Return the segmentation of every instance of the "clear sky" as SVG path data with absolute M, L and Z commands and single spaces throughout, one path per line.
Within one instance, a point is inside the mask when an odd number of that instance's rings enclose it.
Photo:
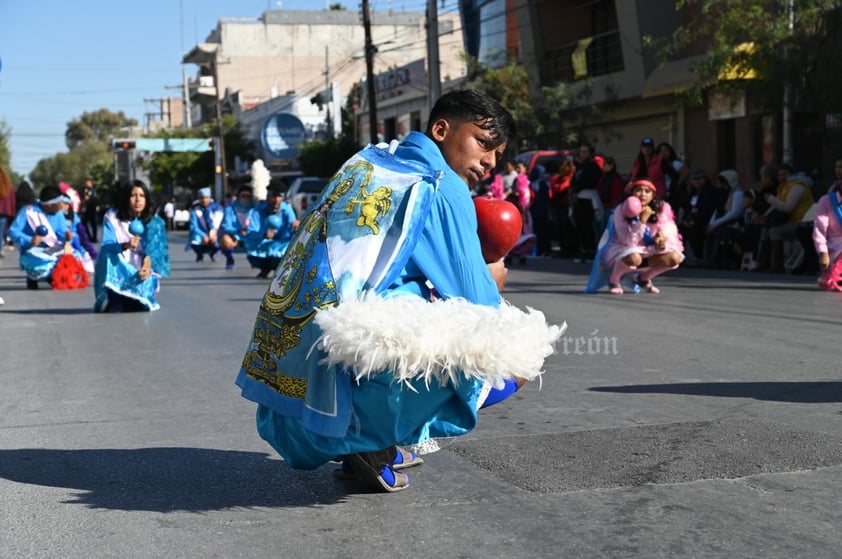
M 64 139 L 67 123 L 85 112 L 103 108 L 122 112 L 144 124 L 144 113 L 158 110 L 157 106 L 144 100 L 181 95 L 176 87 L 182 84 L 182 55 L 207 37 L 220 17 L 259 17 L 266 9 L 321 10 L 339 0 L 150 0 L 131 2 L 116 0 L 0 0 L 0 117 L 11 129 L 12 168 L 20 174 L 27 175 L 39 160 L 67 150 Z M 425 0 L 371 0 L 371 10 L 424 11 Z M 358 11 L 362 2 L 358 0 L 339 1 L 346 9 Z M 196 76 L 196 65 L 186 65 L 188 77 Z

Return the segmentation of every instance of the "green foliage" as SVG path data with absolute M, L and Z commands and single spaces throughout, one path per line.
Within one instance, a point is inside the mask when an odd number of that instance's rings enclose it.
M 199 153 L 195 152 L 152 153 L 143 166 L 149 172 L 152 185 L 163 185 L 165 192 L 172 192 L 175 186 L 182 186 L 194 189 L 213 183 L 215 170 L 213 151 Z M 253 141 L 247 139 L 237 120 L 232 115 L 223 115 L 223 129 L 227 170 L 230 175 L 234 168 L 234 164 L 236 157 L 246 162 L 255 159 L 256 147 Z M 187 130 L 181 129 L 163 130 L 152 136 L 158 138 L 183 138 L 190 137 L 213 138 L 218 134 L 217 123 L 205 123 L 197 130 Z
M 347 136 L 354 137 L 356 130 L 356 116 L 355 112 L 361 103 L 362 93 L 362 87 L 361 82 L 355 82 L 352 86 L 347 96 L 345 105 L 342 109 L 341 118 L 342 118 L 341 125 L 342 135 Z
M 517 152 L 527 148 L 544 129 L 538 118 L 534 106 L 529 97 L 528 79 L 525 68 L 514 61 L 510 61 L 504 65 L 496 68 L 483 65 L 471 57 L 467 57 L 468 75 L 468 87 L 482 91 L 500 102 L 512 115 L 517 125 L 518 137 L 507 151 L 512 152 Z
M 745 92 L 771 110 L 782 107 L 784 84 L 792 84 L 798 103 L 825 112 L 842 112 L 842 97 L 837 94 L 842 84 L 842 9 L 842 0 L 781 0 L 773 2 L 766 0 L 679 0 L 676 5 L 692 14 L 699 13 L 669 37 L 659 38 L 646 37 L 645 46 L 662 61 L 704 52 L 704 58 L 693 67 L 700 77 L 696 84 L 683 92 L 683 100 L 696 105 L 701 104 L 706 89 L 713 85 L 727 93 Z M 792 25 L 790 29 L 789 4 L 792 8 Z
M 137 120 L 126 116 L 122 111 L 115 113 L 103 108 L 93 112 L 85 112 L 78 118 L 68 122 L 65 135 L 67 147 L 71 150 L 82 144 L 94 142 L 108 144 L 113 138 L 125 135 L 125 130 L 138 125 Z
M 29 174 L 33 187 L 37 190 L 46 185 L 55 185 L 63 181 L 75 186 L 81 185 L 86 177 L 91 176 L 94 169 L 108 169 L 107 176 L 112 176 L 111 170 L 113 164 L 109 146 L 101 142 L 85 142 L 79 144 L 73 149 L 68 152 L 60 152 L 51 157 L 41 159 Z
M 54 185 L 62 181 L 77 186 L 82 184 L 85 178 L 92 177 L 98 185 L 110 184 L 113 176 L 113 158 L 110 148 L 110 139 L 127 134 L 126 129 L 137 124 L 136 120 L 128 117 L 122 112 L 114 113 L 105 108 L 92 112 L 85 112 L 79 117 L 68 122 L 65 138 L 69 151 L 57 153 L 53 156 L 41 159 L 29 175 L 36 190 L 46 185 Z
M 332 138 L 325 140 L 313 140 L 302 143 L 299 150 L 299 162 L 303 174 L 309 176 L 317 176 L 327 178 L 337 171 L 345 162 L 360 149 L 351 135 L 343 134 L 339 139 Z
M 0 166 L 6 171 L 14 185 L 18 185 L 23 180 L 23 176 L 16 172 L 11 167 L 11 150 L 9 145 L 9 141 L 11 137 L 12 131 L 5 119 L 0 118 Z
M 9 142 L 11 135 L 11 129 L 5 119 L 0 119 L 0 167 L 2 167 L 8 171 L 11 169 L 11 151 L 9 146 Z
M 570 132 L 564 124 L 566 115 L 574 97 L 569 87 L 562 82 L 551 87 L 543 87 L 536 98 L 531 98 L 528 85 L 528 77 L 524 66 L 512 61 L 498 68 L 487 67 L 470 57 L 466 57 L 468 69 L 468 86 L 482 91 L 495 98 L 512 113 L 518 128 L 517 145 L 510 146 L 509 152 L 518 152 L 522 150 L 569 144 Z
M 144 164 L 144 168 L 148 171 L 152 185 L 162 185 L 165 192 L 172 192 L 175 185 L 194 185 L 198 188 L 213 181 L 213 158 L 208 159 L 208 154 L 195 152 L 162 152 L 151 154 Z M 178 138 L 195 137 L 196 132 L 192 130 L 173 129 L 160 131 L 152 137 L 159 138 Z M 204 158 L 204 165 L 197 164 Z

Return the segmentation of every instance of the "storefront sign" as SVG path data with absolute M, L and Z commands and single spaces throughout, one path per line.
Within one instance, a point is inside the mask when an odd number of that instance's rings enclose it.
M 285 160 L 297 157 L 299 152 L 298 147 L 307 134 L 306 128 L 299 118 L 289 113 L 278 113 L 268 118 L 264 124 L 261 135 L 261 144 L 265 151 L 275 159 Z

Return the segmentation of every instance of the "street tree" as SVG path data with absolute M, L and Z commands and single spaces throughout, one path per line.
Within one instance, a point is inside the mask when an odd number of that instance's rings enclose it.
M 149 172 L 152 185 L 163 185 L 165 191 L 172 192 L 175 186 L 181 186 L 193 190 L 213 183 L 215 169 L 213 152 L 160 152 L 153 154 L 145 160 L 143 166 Z M 256 145 L 245 134 L 236 118 L 230 115 L 223 115 L 223 130 L 225 146 L 226 166 L 230 175 L 235 168 L 235 161 L 251 162 L 256 156 Z M 159 131 L 151 137 L 159 138 L 184 138 L 188 137 L 215 138 L 218 132 L 216 122 L 204 124 L 196 130 L 173 129 Z
M 704 54 L 694 67 L 699 79 L 681 92 L 682 100 L 700 106 L 707 90 L 714 86 L 720 91 L 734 95 L 745 93 L 755 102 L 771 110 L 781 109 L 784 104 L 784 92 L 788 86 L 792 88 L 792 99 L 796 105 L 822 114 L 842 112 L 842 96 L 838 95 L 842 82 L 842 5 L 842 0 L 678 0 L 675 7 L 686 11 L 685 23 L 669 37 L 645 37 L 645 45 L 663 61 L 689 54 Z
M 7 170 L 7 171 L 11 169 L 11 152 L 9 142 L 11 135 L 11 129 L 5 119 L 0 119 L 0 166 Z
M 516 152 L 530 149 L 565 146 L 575 142 L 575 132 L 567 123 L 573 98 L 570 88 L 562 82 L 551 86 L 544 86 L 537 92 L 530 92 L 527 72 L 523 65 L 513 61 L 497 67 L 482 64 L 472 57 L 466 57 L 468 69 L 468 86 L 483 91 L 496 99 L 511 112 L 516 122 L 518 134 L 517 145 L 510 146 L 510 151 Z
M 108 173 L 99 172 L 108 176 L 114 175 L 111 171 L 113 164 L 109 145 L 97 142 L 86 142 L 78 145 L 73 149 L 67 152 L 59 152 L 53 156 L 40 159 L 30 173 L 30 177 L 37 190 L 46 185 L 55 185 L 63 181 L 76 186 L 81 185 L 86 177 L 92 176 L 94 170 L 104 168 L 108 169 Z
M 485 65 L 469 55 L 466 59 L 468 71 L 468 87 L 481 91 L 491 96 L 507 108 L 516 122 L 518 137 L 516 146 L 509 146 L 508 152 L 515 152 L 534 146 L 536 138 L 544 133 L 545 128 L 538 118 L 533 103 L 530 98 L 527 74 L 525 68 L 520 64 L 514 61 L 509 61 L 501 66 Z
M 11 167 L 11 150 L 9 144 L 12 131 L 5 119 L 0 118 L 0 166 L 6 171 L 14 185 L 19 184 L 24 178 Z
M 65 137 L 68 150 L 39 160 L 29 175 L 37 190 L 46 185 L 55 185 L 62 181 L 78 186 L 83 183 L 84 179 L 98 174 L 103 182 L 96 182 L 103 185 L 110 183 L 113 175 L 113 157 L 110 148 L 111 139 L 127 134 L 129 128 L 137 125 L 137 121 L 126 116 L 122 111 L 116 113 L 104 108 L 91 112 L 85 112 L 79 117 L 68 122 Z
M 79 117 L 68 122 L 65 135 L 67 148 L 71 150 L 84 143 L 96 143 L 109 144 L 113 138 L 126 135 L 127 131 L 138 124 L 137 120 L 126 116 L 122 111 L 116 112 L 104 108 L 91 112 L 85 112 Z
M 144 167 L 149 173 L 150 180 L 153 185 L 161 185 L 164 192 L 172 193 L 175 186 L 192 186 L 196 174 L 195 185 L 202 185 L 212 179 L 213 169 L 202 169 L 196 166 L 204 154 L 199 152 L 160 152 L 151 155 L 144 163 Z M 183 138 L 196 136 L 196 132 L 192 130 L 180 129 L 171 129 L 160 131 L 152 136 L 158 138 Z

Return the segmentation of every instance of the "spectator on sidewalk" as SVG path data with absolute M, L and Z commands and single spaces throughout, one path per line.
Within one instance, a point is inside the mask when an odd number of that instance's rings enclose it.
M 733 249 L 734 243 L 742 240 L 742 227 L 744 223 L 744 191 L 739 182 L 738 173 L 734 170 L 723 170 L 717 177 L 716 184 L 720 191 L 724 202 L 711 218 L 707 227 L 705 259 L 706 265 L 725 269 L 733 267 L 735 256 Z
M 792 166 L 787 163 L 783 163 L 777 169 L 779 185 L 777 195 L 769 194 L 764 195 L 764 200 L 770 205 L 763 218 L 764 227 L 761 231 L 761 241 L 770 243 L 770 259 L 771 273 L 784 273 L 786 259 L 784 242 L 788 242 L 800 251 L 800 244 L 793 245 L 791 241 L 798 242 L 797 230 L 802 218 L 814 203 L 811 185 L 803 174 L 795 174 Z
M 14 186 L 10 177 L 4 168 L 0 167 L 0 259 L 4 256 L 3 252 L 6 244 L 8 227 L 16 215 L 16 194 Z

